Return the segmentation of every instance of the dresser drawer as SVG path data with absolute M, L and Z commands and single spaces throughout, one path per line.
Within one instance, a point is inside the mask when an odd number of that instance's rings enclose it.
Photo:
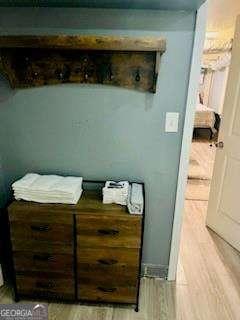
M 139 249 L 105 248 L 83 248 L 78 250 L 77 255 L 78 277 L 78 281 L 79 285 L 88 283 L 95 284 L 95 283 L 121 285 L 130 285 L 135 286 L 137 281 L 139 260 Z
M 140 248 L 141 238 L 141 217 L 131 216 L 126 213 L 126 218 L 124 217 L 105 216 L 99 217 L 90 215 L 86 216 L 82 215 L 77 215 L 77 239 L 79 247 L 115 247 L 136 248 Z
M 105 266 L 112 265 L 125 266 L 130 265 L 134 266 L 139 264 L 139 249 L 131 248 L 110 248 L 112 247 L 106 248 L 87 248 L 85 247 L 81 248 L 81 244 L 77 242 L 77 255 L 78 263 L 83 264 L 90 264 L 107 265 Z
M 48 241 L 42 241 L 26 239 L 12 239 L 11 244 L 12 242 L 12 246 L 13 252 L 20 251 L 28 252 L 29 251 L 35 253 L 42 252 L 40 253 L 59 254 L 73 254 L 73 243 L 67 243 Z
M 73 274 L 73 255 L 49 253 L 37 252 L 36 253 L 32 252 L 18 251 L 13 253 L 14 266 L 16 271 L 43 271 L 48 272 L 49 270 L 53 270 L 56 272 L 64 274 Z
M 19 221 L 26 222 L 26 221 L 30 223 L 32 222 L 45 223 L 55 224 L 57 222 L 61 225 L 72 225 L 73 223 L 73 219 L 72 214 L 67 213 L 63 213 L 60 209 L 58 209 L 57 205 L 50 205 L 40 204 L 35 204 L 35 207 L 31 206 L 31 202 L 24 202 L 24 206 L 23 204 L 22 207 L 18 207 L 17 209 L 11 207 L 8 209 L 9 217 L 10 222 Z
M 69 224 L 67 225 L 63 225 L 58 223 L 58 220 L 56 220 L 57 223 L 49 223 L 43 220 L 41 221 L 11 221 L 11 239 L 27 239 L 42 241 L 42 240 L 47 241 L 53 241 L 65 243 L 69 243 L 73 242 L 73 226 Z
M 81 290 L 82 285 L 92 284 L 93 285 L 98 284 L 104 286 L 129 286 L 136 287 L 137 283 L 138 271 L 138 267 L 120 267 L 114 266 L 108 267 L 93 265 L 78 265 L 78 270 L 80 270 L 78 273 L 78 286 Z
M 21 275 L 17 274 L 16 279 L 16 283 L 19 294 L 26 295 L 46 297 L 57 297 L 59 296 L 66 299 L 75 299 L 74 285 L 74 281 L 72 277 L 62 276 L 60 277 L 55 274 L 48 274 L 46 277 L 41 274 L 35 275 L 37 276 Z
M 96 301 L 103 302 L 107 302 L 111 303 L 112 302 L 127 303 L 131 304 L 132 303 L 136 303 L 136 299 L 137 295 L 136 287 L 124 287 L 95 285 L 89 285 L 91 284 L 87 285 L 83 285 L 79 288 L 78 295 L 78 299 L 86 300 L 91 301 L 98 302 Z

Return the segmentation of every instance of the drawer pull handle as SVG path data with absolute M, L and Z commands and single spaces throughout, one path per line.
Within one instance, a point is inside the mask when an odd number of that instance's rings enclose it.
M 49 289 L 54 287 L 53 283 L 49 282 L 50 283 L 44 283 L 37 281 L 36 283 L 36 287 L 39 288 L 45 289 Z
M 98 290 L 103 291 L 101 292 L 111 293 L 116 291 L 118 289 L 116 288 L 112 288 L 98 287 Z
M 113 265 L 117 263 L 119 261 L 112 259 L 100 259 L 97 261 L 101 264 L 108 265 Z
M 49 231 L 49 226 L 47 225 L 42 225 L 38 226 L 34 225 L 31 225 L 31 229 L 34 231 L 42 232 L 46 232 Z
M 115 235 L 119 234 L 119 231 L 114 229 L 99 229 L 98 232 L 100 235 Z
M 53 260 L 53 257 L 50 255 L 45 254 L 47 255 L 34 254 L 36 255 L 33 255 L 33 259 L 35 260 L 42 261 L 48 261 Z

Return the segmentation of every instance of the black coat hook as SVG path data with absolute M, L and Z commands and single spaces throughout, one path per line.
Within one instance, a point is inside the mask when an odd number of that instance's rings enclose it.
M 64 65 L 64 66 L 55 70 L 55 74 L 58 80 L 63 81 L 67 81 L 69 79 L 71 71 L 70 70 L 69 66 Z
M 112 80 L 114 79 L 114 76 L 112 72 L 112 68 L 110 66 L 109 71 L 109 79 Z
M 87 80 L 88 80 L 89 76 L 89 70 L 86 68 L 84 68 L 84 79 Z
M 137 70 L 135 78 L 136 83 L 137 82 L 141 81 L 139 80 L 141 79 L 139 70 Z

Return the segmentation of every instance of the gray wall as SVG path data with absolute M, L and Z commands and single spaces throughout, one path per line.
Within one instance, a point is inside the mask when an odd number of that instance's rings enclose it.
M 168 264 L 177 179 L 183 125 L 193 38 L 194 34 L 195 12 L 179 12 L 132 10 L 64 9 L 0 9 L 0 34 L 27 33 L 31 34 L 42 33 L 54 34 L 65 33 L 115 34 L 144 36 L 148 35 L 165 37 L 167 41 L 167 50 L 162 59 L 157 91 L 156 95 L 119 88 L 96 85 L 62 85 L 20 90 L 11 93 L 8 88 L 0 108 L 0 146 L 5 183 L 8 189 L 11 182 L 28 172 L 50 173 L 80 175 L 87 179 L 118 179 L 141 180 L 146 183 L 147 199 L 146 224 L 144 244 L 144 262 L 164 266 Z M 165 114 L 167 111 L 180 112 L 179 132 L 175 134 L 164 133 Z
M 1 156 L 0 159 L 0 210 L 5 202 L 6 204 L 6 191 L 5 186 L 4 175 L 2 165 Z

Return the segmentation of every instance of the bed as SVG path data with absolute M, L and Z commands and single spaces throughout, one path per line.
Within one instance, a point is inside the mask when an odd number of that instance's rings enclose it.
M 208 129 L 210 132 L 210 139 L 212 139 L 214 134 L 218 131 L 220 122 L 220 116 L 216 113 L 215 113 L 213 109 L 211 109 L 200 103 L 199 103 L 196 108 L 194 126 L 194 130 L 199 129 Z

